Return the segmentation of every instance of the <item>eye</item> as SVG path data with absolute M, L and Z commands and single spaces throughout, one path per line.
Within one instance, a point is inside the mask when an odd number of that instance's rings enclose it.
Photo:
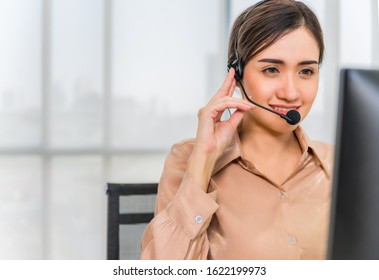
M 279 73 L 279 70 L 275 67 L 269 67 L 265 69 L 264 68 L 263 72 L 269 74 L 274 74 Z
M 314 71 L 311 69 L 302 69 L 299 73 L 299 74 L 307 76 L 310 76 L 314 74 Z

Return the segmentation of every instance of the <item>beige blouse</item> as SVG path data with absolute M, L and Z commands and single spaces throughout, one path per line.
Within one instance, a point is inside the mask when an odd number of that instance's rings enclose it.
M 187 140 L 173 146 L 166 160 L 163 173 L 159 183 L 155 216 L 145 230 L 142 239 L 142 248 L 141 259 L 322 259 L 326 257 L 327 243 L 331 197 L 331 170 L 333 162 L 333 146 L 321 142 L 310 141 L 299 126 L 295 132 L 303 153 L 296 169 L 280 186 L 270 180 L 242 156 L 240 140 L 237 133 L 228 148 L 216 164 L 207 194 L 195 185 L 186 171 L 186 166 L 194 145 L 194 140 Z

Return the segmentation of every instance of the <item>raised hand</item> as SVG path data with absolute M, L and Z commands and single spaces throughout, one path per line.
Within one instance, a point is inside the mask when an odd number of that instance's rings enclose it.
M 236 84 L 234 77 L 235 70 L 232 67 L 225 79 L 223 84 L 207 105 L 200 109 L 198 113 L 198 127 L 195 146 L 190 160 L 189 169 L 192 177 L 196 178 L 199 183 L 205 188 L 208 184 L 212 171 L 217 160 L 222 154 L 230 142 L 237 128 L 245 113 L 255 106 L 247 101 L 238 98 L 232 97 Z M 227 109 L 237 109 L 227 121 L 221 121 L 221 117 L 224 111 Z

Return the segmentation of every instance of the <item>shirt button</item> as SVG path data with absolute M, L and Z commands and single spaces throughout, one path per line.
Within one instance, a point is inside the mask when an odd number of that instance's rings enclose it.
M 296 237 L 292 236 L 291 236 L 288 241 L 290 241 L 288 242 L 292 245 L 294 245 L 298 242 L 297 241 Z
M 285 192 L 281 192 L 280 194 L 280 198 L 281 200 L 285 200 L 287 196 Z
M 198 224 L 202 223 L 203 221 L 203 217 L 201 215 L 197 215 L 195 218 L 195 222 Z

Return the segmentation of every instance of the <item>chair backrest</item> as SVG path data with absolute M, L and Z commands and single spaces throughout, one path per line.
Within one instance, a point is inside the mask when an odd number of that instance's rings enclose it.
M 120 198 L 123 196 L 136 196 L 153 195 L 157 193 L 158 183 L 132 183 L 128 184 L 114 183 L 107 183 L 108 207 L 107 236 L 107 260 L 115 260 L 120 259 L 120 225 L 131 225 L 149 223 L 154 216 L 153 209 L 150 209 L 150 212 L 143 212 L 123 213 L 120 209 Z

